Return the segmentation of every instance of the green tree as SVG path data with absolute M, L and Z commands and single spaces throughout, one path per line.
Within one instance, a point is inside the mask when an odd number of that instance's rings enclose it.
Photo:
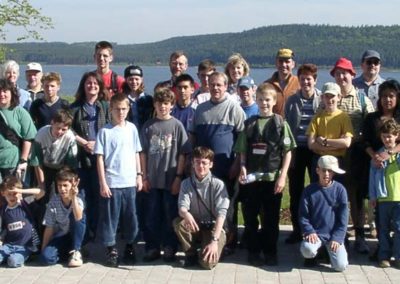
M 5 42 L 7 38 L 7 26 L 13 26 L 22 28 L 23 32 L 16 40 L 19 41 L 30 38 L 37 40 L 41 40 L 42 38 L 38 30 L 48 29 L 53 28 L 53 24 L 51 18 L 41 14 L 41 9 L 36 8 L 31 5 L 28 0 L 5 0 L 0 2 L 0 38 Z M 0 46 L 0 62 L 4 59 L 6 49 L 4 46 Z

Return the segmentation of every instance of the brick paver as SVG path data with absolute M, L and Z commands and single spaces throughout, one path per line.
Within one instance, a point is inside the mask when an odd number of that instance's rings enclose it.
M 135 266 L 121 266 L 117 268 L 111 268 L 101 265 L 104 258 L 104 250 L 100 245 L 90 244 L 88 247 L 90 251 L 90 262 L 85 263 L 82 267 L 70 269 L 60 264 L 50 267 L 39 266 L 36 261 L 30 262 L 24 267 L 16 269 L 0 268 L 0 283 L 36 283 L 40 284 L 55 283 L 59 284 L 84 283 L 102 283 L 106 284 L 129 283 L 171 283 L 182 284 L 186 283 L 199 284 L 257 283 L 262 284 L 283 283 L 287 284 L 296 283 L 318 284 L 323 283 L 336 284 L 347 283 L 352 284 L 379 283 L 400 283 L 400 270 L 393 268 L 381 269 L 369 261 L 367 255 L 358 255 L 350 250 L 350 266 L 342 273 L 334 272 L 326 264 L 315 268 L 304 268 L 302 259 L 299 252 L 298 245 L 285 245 L 283 241 L 289 233 L 290 226 L 281 226 L 281 232 L 279 250 L 279 266 L 275 267 L 264 266 L 257 268 L 247 265 L 246 258 L 246 251 L 238 249 L 234 255 L 228 257 L 212 271 L 206 271 L 199 268 L 188 269 L 180 268 L 176 264 L 167 265 L 160 260 L 150 264 L 139 261 Z M 139 259 L 143 254 L 143 246 L 139 246 L 138 253 Z M 371 249 L 375 248 L 376 242 L 370 241 Z

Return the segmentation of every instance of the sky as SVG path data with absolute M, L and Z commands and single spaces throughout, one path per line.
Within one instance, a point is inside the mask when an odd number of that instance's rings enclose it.
M 234 32 L 239 32 L 259 27 L 284 24 L 325 24 L 349 26 L 370 25 L 389 25 L 400 24 L 398 13 L 400 6 L 400 0 L 283 0 L 181 0 L 50 0 L 29 0 L 35 8 L 40 8 L 43 14 L 52 18 L 55 29 L 39 31 L 47 42 L 58 41 L 70 43 L 77 42 L 106 40 L 122 44 L 155 42 L 173 37 L 180 36 Z M 16 38 L 20 36 L 21 30 L 11 27 L 7 27 L 7 42 L 15 42 Z

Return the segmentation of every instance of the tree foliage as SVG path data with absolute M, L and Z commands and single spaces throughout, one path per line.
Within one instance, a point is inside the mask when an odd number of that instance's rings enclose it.
M 400 25 L 386 26 L 368 26 L 350 27 L 323 25 L 293 24 L 295 25 L 281 25 L 257 28 L 237 33 L 212 34 L 207 35 L 176 37 L 154 43 L 114 45 L 114 63 L 155 64 L 157 61 L 167 65 L 170 53 L 176 50 L 184 50 L 188 55 L 190 65 L 197 65 L 202 59 L 209 58 L 220 64 L 224 64 L 232 53 L 237 52 L 241 53 L 251 65 L 252 67 L 274 65 L 275 55 L 278 49 L 284 47 L 294 49 L 297 63 L 314 63 L 318 65 L 332 66 L 338 58 L 343 56 L 349 58 L 357 65 L 363 52 L 368 49 L 374 49 L 381 53 L 384 66 L 398 68 L 400 64 Z M 93 64 L 94 42 L 72 43 L 52 42 L 54 43 L 20 43 L 8 45 L 15 51 L 9 57 L 21 62 L 36 61 L 49 64 Z
M 4 0 L 0 2 L 0 37 L 3 41 L 7 41 L 7 26 L 21 27 L 23 31 L 21 35 L 17 37 L 17 41 L 23 40 L 29 38 L 37 40 L 41 40 L 42 38 L 38 30 L 47 29 L 54 27 L 53 26 L 51 18 L 41 14 L 41 10 L 33 7 L 28 0 Z M 0 57 L 5 51 L 4 47 L 0 47 Z

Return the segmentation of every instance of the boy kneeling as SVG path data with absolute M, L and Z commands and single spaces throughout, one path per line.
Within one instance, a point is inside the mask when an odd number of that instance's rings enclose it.
M 174 220 L 174 228 L 179 240 L 181 243 L 186 256 L 184 266 L 193 266 L 198 260 L 201 266 L 206 269 L 211 269 L 217 265 L 226 241 L 226 236 L 223 227 L 229 203 L 228 193 L 223 182 L 212 175 L 210 169 L 212 168 L 214 155 L 213 151 L 204 147 L 196 147 L 193 152 L 193 162 L 194 173 L 189 178 L 185 179 L 182 183 L 178 201 L 179 217 Z M 201 243 L 199 255 L 197 252 L 196 243 Z
M 86 227 L 83 202 L 78 196 L 78 188 L 79 180 L 77 174 L 69 168 L 63 168 L 56 174 L 56 181 L 58 194 L 52 196 L 47 206 L 43 222 L 46 227 L 44 232 L 42 244 L 42 251 L 41 258 L 44 264 L 49 265 L 53 265 L 57 263 L 59 259 L 64 260 L 69 255 L 68 267 L 78 267 L 82 265 L 82 257 L 80 251 Z
M 342 184 L 333 180 L 334 173 L 343 174 L 346 172 L 339 168 L 337 157 L 326 155 L 319 158 L 316 170 L 320 181 L 313 183 L 306 187 L 304 191 L 300 202 L 299 219 L 300 226 L 303 233 L 303 239 L 300 250 L 305 259 L 305 266 L 311 266 L 316 263 L 316 256 L 319 248 L 324 244 L 329 255 L 332 268 L 337 271 L 344 271 L 348 265 L 347 252 L 345 248 L 344 243 L 348 222 L 348 203 L 346 190 Z

